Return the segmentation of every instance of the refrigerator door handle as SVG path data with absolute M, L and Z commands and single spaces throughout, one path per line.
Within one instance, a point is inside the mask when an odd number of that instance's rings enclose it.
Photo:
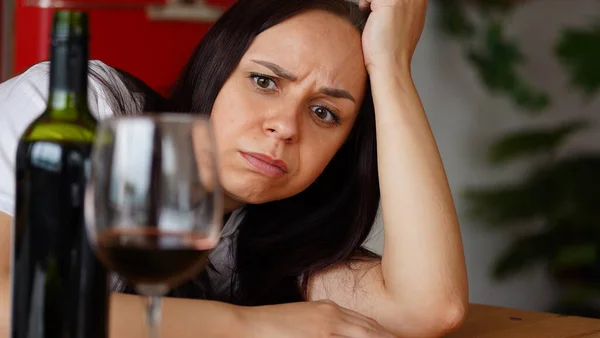
M 88 1 L 76 0 L 24 0 L 23 3 L 25 7 L 47 8 L 60 8 L 101 9 L 141 9 L 148 6 L 148 2 L 132 1 L 125 0 L 117 2 L 113 1 L 104 2 L 99 0 L 96 1 L 92 0 Z M 160 3 L 160 1 L 153 0 L 153 2 Z
M 208 4 L 203 0 L 167 0 L 165 4 L 163 1 L 155 0 L 145 2 L 126 0 L 117 2 L 115 1 L 104 2 L 99 0 L 91 0 L 87 1 L 77 0 L 23 0 L 26 7 L 49 8 L 71 8 L 94 9 L 144 9 L 149 20 L 154 21 L 186 21 L 211 23 L 217 20 L 225 10 L 219 7 Z
M 146 14 L 149 20 L 160 21 L 186 21 L 211 23 L 217 20 L 223 13 L 224 9 L 207 4 L 204 0 L 170 0 L 164 5 L 148 5 L 146 8 Z

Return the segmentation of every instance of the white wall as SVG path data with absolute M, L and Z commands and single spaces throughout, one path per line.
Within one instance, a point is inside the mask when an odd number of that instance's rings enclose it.
M 574 26 L 589 23 L 600 11 L 600 3 L 596 0 L 555 0 L 531 1 L 517 11 L 511 19 L 510 33 L 519 40 L 523 51 L 531 60 L 522 70 L 535 85 L 549 92 L 555 102 L 550 110 L 537 119 L 527 118 L 515 110 L 511 103 L 503 97 L 492 97 L 483 87 L 472 68 L 466 61 L 458 44 L 441 33 L 435 24 L 436 0 L 431 0 L 427 24 L 413 61 L 413 75 L 426 110 L 442 156 L 459 215 L 468 268 L 471 302 L 536 310 L 545 310 L 552 303 L 555 292 L 551 283 L 541 270 L 525 273 L 504 283 L 491 280 L 489 272 L 494 260 L 510 241 L 509 235 L 502 232 L 492 232 L 465 215 L 465 204 L 460 195 L 466 186 L 485 184 L 518 176 L 525 168 L 514 165 L 509 168 L 488 167 L 482 158 L 488 144 L 495 136 L 513 128 L 535 123 L 555 122 L 583 115 L 587 116 L 600 115 L 600 98 L 585 104 L 577 94 L 568 92 L 567 78 L 551 52 L 560 28 L 566 25 Z M 600 148 L 600 132 L 592 132 L 571 142 L 572 148 L 593 147 Z M 380 251 L 383 243 L 381 235 L 376 235 L 369 243 L 373 249 Z

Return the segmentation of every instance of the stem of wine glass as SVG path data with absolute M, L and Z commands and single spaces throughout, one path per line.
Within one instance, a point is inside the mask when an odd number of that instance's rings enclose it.
M 159 338 L 159 326 L 161 318 L 161 314 L 162 296 L 147 296 L 147 306 L 146 310 L 147 312 L 147 319 L 149 334 L 149 338 Z
M 146 305 L 146 317 L 149 334 L 149 338 L 159 338 L 159 326 L 161 319 L 161 314 L 162 296 L 167 294 L 169 288 L 165 285 L 146 285 L 142 284 L 136 286 L 137 291 L 142 295 L 145 295 L 147 300 Z

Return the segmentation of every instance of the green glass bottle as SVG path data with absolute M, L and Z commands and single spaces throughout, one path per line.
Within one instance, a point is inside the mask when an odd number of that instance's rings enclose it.
M 88 64 L 88 17 L 86 13 L 73 11 L 58 11 L 54 13 L 51 41 L 49 96 L 46 110 L 24 132 L 18 145 L 16 163 L 16 206 L 14 222 L 14 242 L 12 258 L 12 315 L 11 338 L 107 338 L 109 291 L 108 274 L 91 249 L 84 226 L 84 191 L 89 170 L 91 150 L 95 135 L 97 121 L 90 113 L 87 102 Z

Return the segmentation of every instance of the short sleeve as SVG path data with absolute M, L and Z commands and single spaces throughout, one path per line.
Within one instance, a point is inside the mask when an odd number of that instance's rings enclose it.
M 30 123 L 34 121 L 45 110 L 49 87 L 49 62 L 42 62 L 31 67 L 23 73 L 0 84 L 0 211 L 9 215 L 14 215 L 15 182 L 15 165 L 17 145 L 20 137 Z M 113 114 L 106 101 L 105 93 L 98 82 L 89 76 L 88 88 L 88 102 L 90 110 L 98 118 L 102 118 Z M 98 61 L 91 61 L 91 66 L 100 69 L 99 73 L 105 76 L 111 76 L 111 68 Z

